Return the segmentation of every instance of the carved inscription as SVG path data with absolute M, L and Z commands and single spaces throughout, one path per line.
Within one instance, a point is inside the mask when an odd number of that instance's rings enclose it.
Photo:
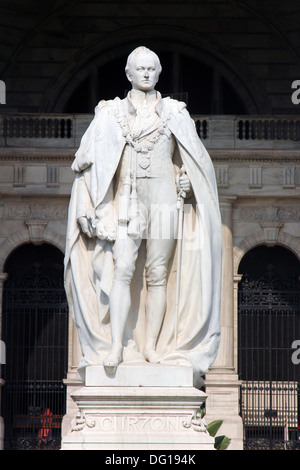
M 183 418 L 178 416 L 130 416 L 103 416 L 95 418 L 97 428 L 104 432 L 141 432 L 146 431 L 150 432 L 173 431 L 181 431 L 184 427 Z
M 257 207 L 254 206 L 250 207 L 240 207 L 240 220 L 250 222 L 274 221 L 287 222 L 300 221 L 300 209 L 296 207 L 272 207 L 274 206 L 266 207 Z
M 30 218 L 57 219 L 67 219 L 67 205 L 63 204 L 43 204 L 32 202 L 5 202 L 4 207 L 4 218 L 13 218 L 17 219 Z
M 277 213 L 278 219 L 281 221 L 299 221 L 300 219 L 300 209 L 293 207 L 285 207 L 283 208 L 278 208 Z
M 240 209 L 240 219 L 243 221 L 252 221 L 256 222 L 261 221 L 265 219 L 266 212 L 266 208 L 262 207 L 261 208 L 255 207 L 245 207 Z

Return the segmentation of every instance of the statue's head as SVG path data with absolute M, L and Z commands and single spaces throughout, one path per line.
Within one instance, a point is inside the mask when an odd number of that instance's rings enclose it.
M 128 79 L 131 83 L 133 88 L 144 91 L 149 91 L 153 90 L 155 86 L 158 81 L 162 68 L 158 56 L 152 51 L 144 46 L 140 46 L 133 51 L 128 57 L 127 62 L 125 69 L 126 74 Z

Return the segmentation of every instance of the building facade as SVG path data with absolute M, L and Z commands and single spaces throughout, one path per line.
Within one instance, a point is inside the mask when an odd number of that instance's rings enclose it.
M 61 282 L 68 206 L 73 177 L 70 167 L 81 137 L 92 118 L 93 109 L 98 100 L 124 96 L 128 87 L 124 71 L 126 57 L 131 50 L 142 43 L 159 53 L 163 68 L 159 88 L 162 93 L 186 101 L 200 137 L 211 155 L 216 173 L 223 226 L 222 338 L 218 356 L 206 377 L 207 419 L 224 419 L 222 431 L 232 438 L 231 449 L 289 447 L 297 446 L 299 419 L 299 369 L 297 351 L 300 334 L 299 318 L 300 214 L 299 194 L 300 178 L 300 124 L 298 96 L 299 46 L 299 14 L 296 2 L 239 1 L 119 2 L 73 1 L 44 2 L 36 9 L 36 2 L 2 2 L 2 51 L 0 59 L 0 78 L 5 85 L 2 89 L 0 148 L 0 270 L 2 310 L 0 329 L 6 352 L 1 371 L 1 409 L 0 438 L 2 447 L 36 448 L 50 443 L 55 447 L 77 412 L 69 394 L 81 384 L 76 381 L 76 369 L 80 354 L 76 330 L 69 318 Z

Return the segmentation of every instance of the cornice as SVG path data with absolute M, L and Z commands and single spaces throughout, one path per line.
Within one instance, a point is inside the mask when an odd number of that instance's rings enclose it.
M 251 163 L 255 162 L 266 163 L 270 163 L 274 162 L 279 163 L 295 163 L 300 162 L 300 150 L 279 150 L 247 149 L 232 150 L 226 149 L 207 149 L 214 163 Z
M 262 149 L 215 149 L 206 147 L 214 163 L 242 163 L 244 164 L 256 162 L 265 163 L 300 163 L 300 149 L 278 149 L 274 150 Z M 49 161 L 62 162 L 72 162 L 78 147 L 64 149 L 60 148 L 44 148 L 8 147 L 0 147 L 0 161 L 24 161 L 45 163 Z
M 62 162 L 72 162 L 74 158 L 77 148 L 70 148 L 66 149 L 56 148 L 48 148 L 44 149 L 34 148 L 25 148 L 21 147 L 15 148 L 7 148 L 3 147 L 5 148 L 0 148 L 0 161 L 12 161 L 10 162 L 21 161 L 36 162 L 45 163 L 49 161 Z

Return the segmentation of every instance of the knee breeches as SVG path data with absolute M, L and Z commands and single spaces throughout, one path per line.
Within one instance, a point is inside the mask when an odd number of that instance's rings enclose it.
M 138 181 L 138 189 L 141 233 L 140 237 L 133 239 L 128 236 L 117 239 L 114 244 L 113 251 L 115 268 L 114 279 L 118 281 L 130 284 L 135 269 L 135 265 L 140 245 L 143 238 L 146 238 L 146 256 L 145 273 L 148 286 L 166 285 L 166 281 L 169 261 L 172 253 L 176 231 L 177 220 L 176 203 L 177 195 L 175 185 L 172 185 L 168 182 L 164 184 L 160 179 L 142 179 Z

